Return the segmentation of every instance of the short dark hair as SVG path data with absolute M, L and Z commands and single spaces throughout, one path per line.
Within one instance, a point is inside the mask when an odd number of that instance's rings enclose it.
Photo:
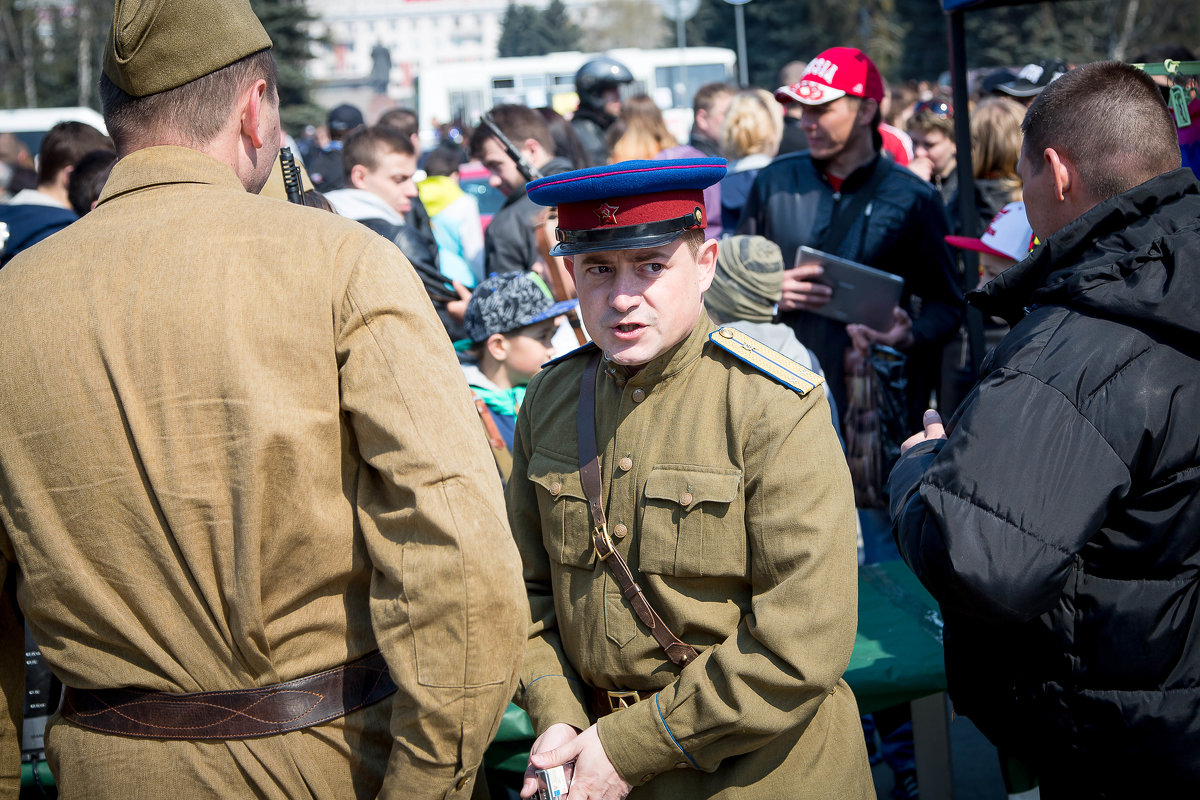
M 277 75 L 272 51 L 268 48 L 249 55 L 213 72 L 177 87 L 143 97 L 133 97 L 119 88 L 105 74 L 100 77 L 100 92 L 104 116 L 110 135 L 120 151 L 127 152 L 148 138 L 152 140 L 161 133 L 169 130 L 194 146 L 208 144 L 226 123 L 238 94 L 255 81 L 261 79 L 266 80 L 268 96 L 276 96 Z
M 1123 62 L 1103 61 L 1078 67 L 1049 84 L 1030 105 L 1022 124 L 1025 152 L 1035 173 L 1045 167 L 1041 154 L 1051 147 L 1067 158 L 1077 171 L 1085 191 L 1099 203 L 1161 174 L 1181 167 L 1181 157 L 1175 125 L 1155 82 L 1143 71 Z
M 99 149 L 111 149 L 113 145 L 109 137 L 90 125 L 76 121 L 68 121 L 55 124 L 42 140 L 39 151 L 37 168 L 39 185 L 49 184 L 66 168 L 73 167 L 89 152 Z
M 415 155 L 415 151 L 409 138 L 395 129 L 387 126 L 377 125 L 373 126 L 361 126 L 352 130 L 345 140 L 343 147 L 343 162 L 345 174 L 349 175 L 354 166 L 362 165 L 369 170 L 377 169 L 381 156 L 393 152 L 409 156 Z
M 419 121 L 417 113 L 409 108 L 398 107 L 387 110 L 378 120 L 377 124 L 389 127 L 399 131 L 405 135 L 410 137 L 419 133 Z
M 732 95 L 736 93 L 736 87 L 724 82 L 711 82 L 701 86 L 694 95 L 693 104 L 693 112 L 697 113 L 702 110 L 706 112 L 711 111 L 718 98 L 725 95 Z
M 463 151 L 458 146 L 450 146 L 442 145 L 428 152 L 424 160 L 424 169 L 427 175 L 434 176 L 448 176 L 457 171 L 463 162 Z
M 550 155 L 555 154 L 554 140 L 544 119 L 538 112 L 525 106 L 512 104 L 494 106 L 490 113 L 495 124 L 506 137 L 519 149 L 526 139 L 533 139 Z M 470 141 L 470 152 L 475 157 L 481 157 L 485 140 L 495 137 L 487 127 L 481 124 L 473 132 Z
M 89 212 L 107 180 L 113 166 L 117 159 L 116 152 L 106 148 L 90 151 L 77 162 L 68 180 L 68 199 L 77 216 L 82 216 Z

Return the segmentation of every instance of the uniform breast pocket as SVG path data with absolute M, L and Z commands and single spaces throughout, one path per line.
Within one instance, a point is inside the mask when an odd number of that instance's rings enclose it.
M 588 505 L 582 486 L 577 464 L 567 457 L 537 449 L 531 457 L 528 467 L 528 479 L 539 487 L 537 492 L 544 545 L 551 560 L 561 564 L 577 567 L 589 567 L 594 556 L 591 534 L 592 527 Z
M 643 572 L 681 577 L 734 576 L 746 574 L 746 539 L 744 521 L 744 498 L 741 491 L 742 474 L 738 469 L 674 466 L 658 466 L 652 470 L 645 484 L 643 517 L 639 532 L 639 567 Z

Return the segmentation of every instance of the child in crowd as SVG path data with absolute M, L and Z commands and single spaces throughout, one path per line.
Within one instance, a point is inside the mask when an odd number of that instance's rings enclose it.
M 525 394 L 526 384 L 555 353 L 551 342 L 559 317 L 577 305 L 577 300 L 555 302 L 549 289 L 541 278 L 533 272 L 509 272 L 490 276 L 477 285 L 467 306 L 464 322 L 468 338 L 455 344 L 456 349 L 467 353 L 472 360 L 462 366 L 472 391 L 502 477 L 506 482 L 511 468 L 511 453 L 517 413 Z

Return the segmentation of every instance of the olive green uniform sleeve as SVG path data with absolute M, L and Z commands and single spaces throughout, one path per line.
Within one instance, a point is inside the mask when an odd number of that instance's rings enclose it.
M 746 534 L 749 547 L 752 588 L 751 608 L 730 637 L 707 650 L 654 698 L 600 719 L 598 735 L 616 769 L 636 786 L 673 767 L 714 771 L 724 758 L 756 750 L 784 731 L 808 726 L 824 699 L 838 689 L 853 647 L 857 619 L 856 532 L 852 491 L 847 467 L 831 425 L 825 395 L 818 390 L 803 397 L 790 393 L 784 402 L 768 407 L 752 427 L 745 443 Z
M 526 614 L 517 554 L 505 521 L 501 487 L 464 380 L 445 335 L 416 276 L 388 241 L 380 239 L 347 256 L 345 282 L 335 281 L 335 333 L 342 407 L 363 465 L 346 490 L 355 493 L 359 519 L 372 567 L 370 615 L 374 633 L 400 691 L 392 698 L 392 749 L 381 797 L 429 798 L 468 797 L 472 772 L 478 766 L 511 697 L 524 642 Z
M 509 521 L 522 558 L 524 579 L 530 617 L 525 655 L 520 673 L 517 702 L 529 714 L 535 733 L 539 734 L 555 723 L 568 723 L 582 730 L 590 726 L 583 694 L 583 684 L 565 656 L 558 627 L 549 559 L 542 540 L 540 515 L 535 485 L 527 476 L 531 442 L 529 413 L 535 406 L 538 381 L 536 377 L 528 388 L 525 400 L 517 420 L 513 446 L 513 470 L 507 488 Z

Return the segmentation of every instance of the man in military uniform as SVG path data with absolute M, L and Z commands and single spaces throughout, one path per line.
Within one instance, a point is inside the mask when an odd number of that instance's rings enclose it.
M 45 739 L 60 797 L 464 798 L 513 689 L 527 621 L 516 552 L 503 518 L 501 489 L 451 348 L 415 273 L 394 245 L 351 220 L 257 195 L 278 153 L 280 135 L 271 42 L 246 0 L 120 2 L 116 4 L 101 88 L 108 127 L 121 156 L 93 213 L 15 258 L 0 274 L 0 567 L 48 664 L 68 688 Z M 18 794 L 22 634 L 8 593 L 0 599 L 4 643 L 0 650 L 0 795 Z
M 856 629 L 856 539 L 851 485 L 818 376 L 730 328 L 716 329 L 703 311 L 702 295 L 712 281 L 717 242 L 703 242 L 703 190 L 726 172 L 720 158 L 624 163 L 566 173 L 530 183 L 530 198 L 559 208 L 556 254 L 565 256 L 577 283 L 581 314 L 594 342 L 548 365 L 531 381 L 518 419 L 508 500 L 511 525 L 523 558 L 532 621 L 516 700 L 529 712 L 537 735 L 521 797 L 535 793 L 534 770 L 573 762 L 572 800 L 623 798 L 874 798 L 855 698 L 843 680 Z

